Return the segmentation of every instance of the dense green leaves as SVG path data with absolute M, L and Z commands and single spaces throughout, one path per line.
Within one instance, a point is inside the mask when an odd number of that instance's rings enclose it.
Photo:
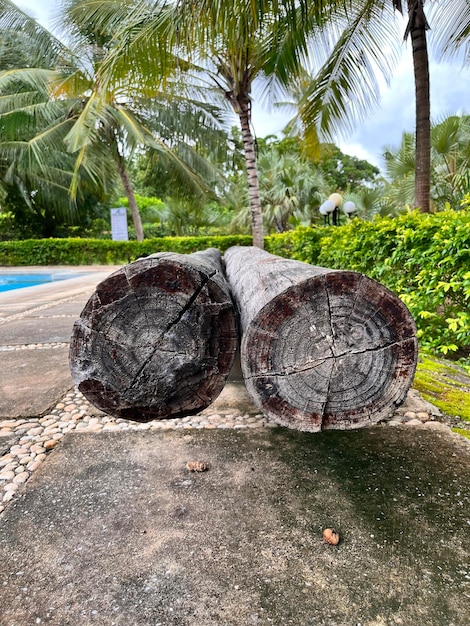
M 448 211 L 427 215 L 411 212 L 395 218 L 378 218 L 369 223 L 355 219 L 342 227 L 321 229 L 322 234 L 319 240 L 318 231 L 312 231 L 310 248 L 296 248 L 295 255 L 298 259 L 318 265 L 335 269 L 349 269 L 362 272 L 389 287 L 407 304 L 417 323 L 419 341 L 422 346 L 439 353 L 468 357 L 470 352 L 470 211 Z

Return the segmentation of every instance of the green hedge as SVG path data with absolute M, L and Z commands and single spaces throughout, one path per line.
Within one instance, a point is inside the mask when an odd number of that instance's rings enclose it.
M 47 239 L 0 242 L 0 265 L 6 266 L 47 265 L 73 265 L 114 264 L 118 265 L 128 263 L 141 256 L 164 251 L 171 251 L 181 253 L 189 253 L 212 247 L 218 248 L 223 252 L 229 247 L 235 245 L 252 245 L 252 240 L 251 236 L 235 236 L 201 237 L 169 237 L 144 240 L 140 243 L 133 241 L 119 241 L 77 238 L 73 239 Z

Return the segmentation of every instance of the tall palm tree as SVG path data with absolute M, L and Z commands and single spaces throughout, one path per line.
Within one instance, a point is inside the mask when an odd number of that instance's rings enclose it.
M 404 37 L 405 41 L 410 35 L 412 47 L 412 52 L 415 87 L 415 179 L 414 206 L 425 212 L 430 212 L 431 157 L 431 126 L 429 61 L 426 32 L 430 28 L 424 12 L 424 0 L 407 0 L 408 21 Z M 394 8 L 403 14 L 402 0 L 392 0 Z
M 426 0 L 348 0 L 338 4 L 337 18 L 330 31 L 332 38 L 331 53 L 314 75 L 300 104 L 300 113 L 306 127 L 316 126 L 320 133 L 330 137 L 353 126 L 355 121 L 366 118 L 371 106 L 377 105 L 379 93 L 376 76 L 380 72 L 388 80 L 391 76 L 402 36 L 397 29 L 399 25 L 392 14 L 395 10 L 407 15 L 404 39 L 411 39 L 415 84 L 415 105 L 416 111 L 415 146 L 416 171 L 413 204 L 423 212 L 430 211 L 429 197 L 430 187 L 430 116 L 429 63 L 426 31 L 430 28 L 424 10 Z M 431 3 L 434 28 L 443 50 L 449 52 L 459 46 L 466 47 L 467 59 L 469 54 L 470 12 L 468 0 L 460 0 L 450 3 L 446 0 L 435 0 Z M 342 5 L 346 4 L 348 10 L 344 12 Z
M 319 0 L 312 2 L 299 2 L 272 0 L 255 0 L 248 3 L 242 0 L 178 0 L 174 2 L 140 2 L 129 14 L 116 36 L 117 44 L 115 57 L 117 64 L 127 55 L 133 58 L 137 64 L 133 70 L 144 80 L 157 57 L 161 59 L 162 45 L 168 50 L 178 50 L 187 60 L 186 69 L 190 70 L 194 79 L 207 82 L 224 98 L 239 119 L 242 135 L 248 180 L 253 240 L 254 245 L 263 247 L 263 225 L 256 160 L 256 143 L 251 123 L 253 87 L 256 80 L 264 81 L 265 90 L 274 90 L 277 84 L 286 84 L 292 72 L 300 68 L 302 60 L 307 53 L 306 36 L 320 19 L 320 8 L 330 3 Z M 105 20 L 109 18 L 109 2 L 98 3 L 88 0 L 81 4 L 88 20 Z M 296 28 L 301 19 L 304 28 Z

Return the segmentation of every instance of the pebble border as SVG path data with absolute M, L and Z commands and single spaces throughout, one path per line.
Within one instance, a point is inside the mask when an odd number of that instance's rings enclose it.
M 157 420 L 145 423 L 138 423 L 110 416 L 95 410 L 76 387 L 63 398 L 50 413 L 39 418 L 0 420 L 0 446 L 2 437 L 15 436 L 15 442 L 4 455 L 0 457 L 0 517 L 9 502 L 11 502 L 35 470 L 39 468 L 51 450 L 55 448 L 66 434 L 72 431 L 83 433 L 134 431 L 187 430 L 196 429 L 236 429 L 277 428 L 278 424 L 261 414 L 240 413 L 235 410 L 220 410 L 216 413 L 209 407 L 195 416 Z M 402 426 L 419 427 L 450 431 L 448 425 L 433 420 L 427 412 L 397 411 L 385 424 L 392 426 Z

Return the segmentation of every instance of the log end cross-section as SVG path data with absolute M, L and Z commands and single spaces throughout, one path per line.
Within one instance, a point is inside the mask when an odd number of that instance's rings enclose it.
M 376 423 L 391 414 L 404 400 L 413 380 L 417 358 L 416 328 L 412 316 L 399 298 L 384 286 L 360 273 L 313 268 L 311 277 L 305 278 L 306 264 L 299 264 L 299 281 L 270 298 L 246 321 L 241 346 L 242 367 L 247 389 L 263 412 L 284 426 L 311 432 L 330 429 L 350 429 Z M 229 279 L 241 265 L 235 265 L 241 255 L 233 249 L 227 265 Z M 232 289 L 240 300 L 246 281 L 240 280 Z M 286 263 L 294 263 L 279 259 L 279 268 L 282 273 Z
M 237 345 L 236 322 L 229 290 L 221 269 L 220 252 L 211 249 L 205 254 L 183 255 L 164 253 L 141 259 L 122 268 L 98 285 L 74 326 L 69 357 L 73 381 L 89 401 L 100 409 L 117 417 L 141 421 L 192 414 L 205 408 L 220 394 L 232 366 Z

